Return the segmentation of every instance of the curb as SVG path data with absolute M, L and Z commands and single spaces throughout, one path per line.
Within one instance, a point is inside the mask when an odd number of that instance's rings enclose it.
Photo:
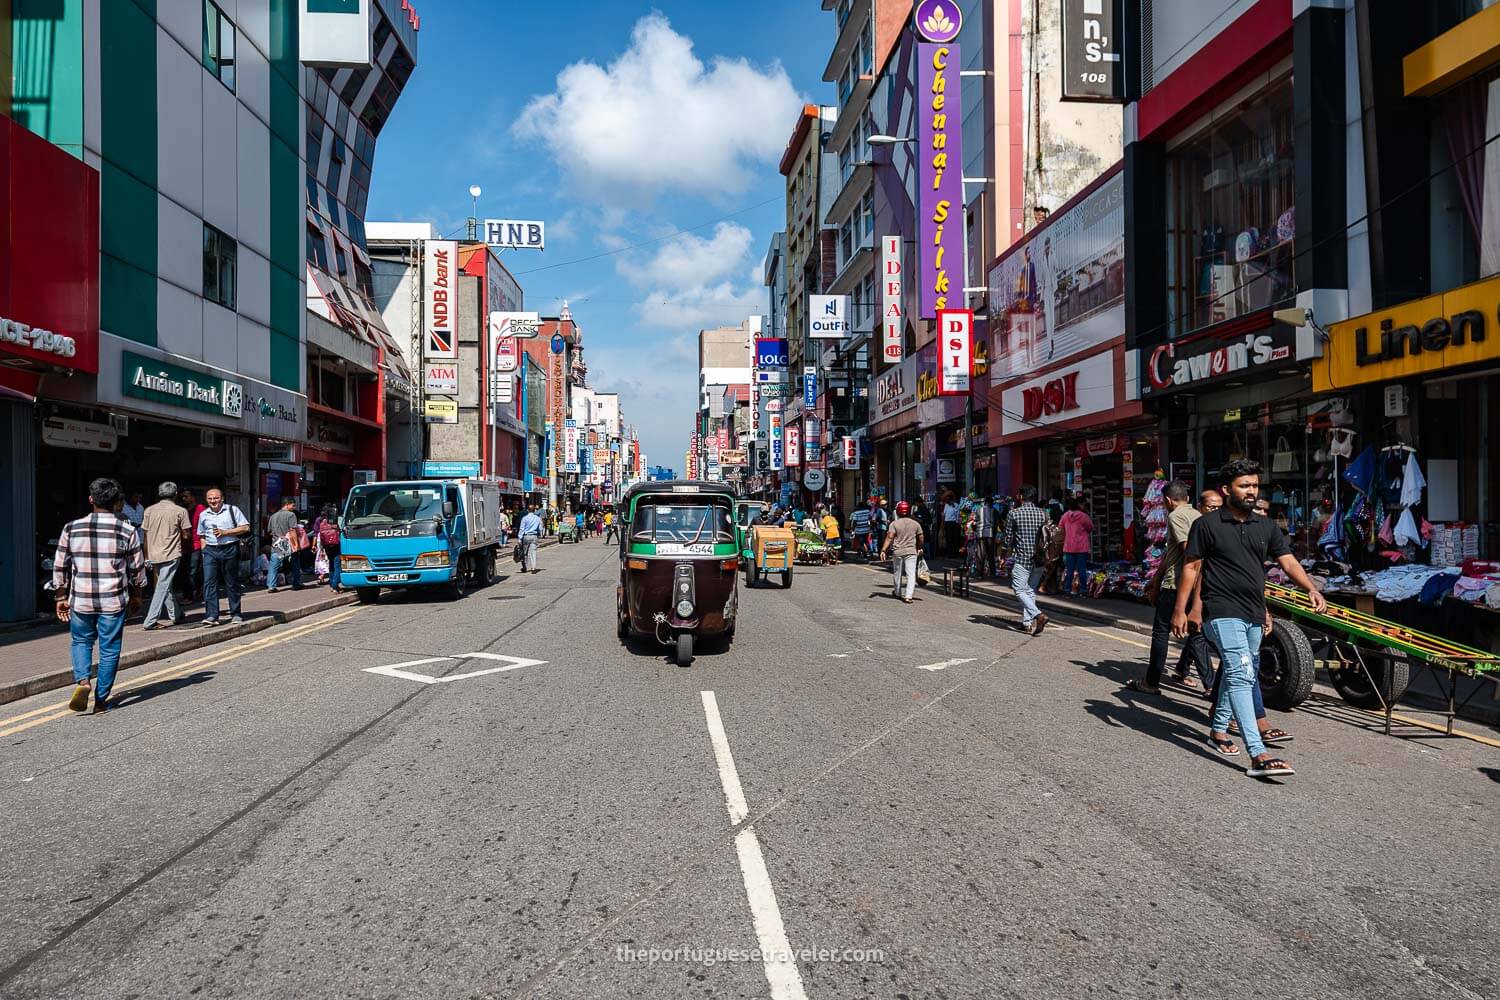
M 226 625 L 210 630 L 197 628 L 178 638 L 145 649 L 122 653 L 119 664 L 121 671 L 263 631 L 275 626 L 355 603 L 358 598 L 352 593 L 341 593 L 292 610 L 270 612 L 235 626 Z M 74 680 L 70 668 L 0 685 L 0 705 L 72 685 Z

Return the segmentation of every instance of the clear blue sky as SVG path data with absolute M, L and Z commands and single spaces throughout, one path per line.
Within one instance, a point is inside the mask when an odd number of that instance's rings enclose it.
M 639 4 L 615 2 L 520 3 L 515 0 L 415 0 L 421 19 L 418 65 L 378 143 L 368 221 L 433 221 L 446 233 L 458 233 L 470 211 L 469 185 L 480 184 L 479 217 L 537 218 L 549 223 L 546 252 L 505 251 L 501 257 L 523 285 L 528 309 L 554 314 L 565 297 L 582 329 L 592 385 L 621 393 L 625 418 L 638 426 L 648 461 L 681 469 L 696 393 L 696 332 L 703 326 L 739 323 L 746 315 L 766 311 L 760 268 L 771 234 L 784 226 L 783 180 L 776 167 L 802 102 L 831 103 L 833 87 L 820 79 L 834 35 L 834 17 L 813 0 Z M 691 235 L 660 239 L 675 230 L 691 228 Z

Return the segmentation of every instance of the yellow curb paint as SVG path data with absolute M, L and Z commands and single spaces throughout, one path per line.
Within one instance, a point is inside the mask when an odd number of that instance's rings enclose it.
M 135 690 L 148 682 L 186 673 L 205 667 L 227 662 L 274 645 L 286 642 L 343 622 L 363 610 L 357 608 L 342 612 L 324 621 L 296 627 L 286 632 L 256 640 L 239 646 L 216 650 L 213 654 L 137 677 L 131 678 L 129 685 L 121 688 L 121 694 Z M 0 721 L 0 737 L 5 737 L 65 716 L 88 714 L 72 712 L 65 702 L 60 705 L 38 709 Z

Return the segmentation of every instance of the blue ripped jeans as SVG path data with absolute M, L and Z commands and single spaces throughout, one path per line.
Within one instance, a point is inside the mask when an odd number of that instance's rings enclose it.
M 1248 753 L 1254 759 L 1268 752 L 1259 735 L 1253 691 L 1259 684 L 1260 647 L 1263 636 L 1263 627 L 1261 623 L 1234 618 L 1215 618 L 1204 623 L 1204 632 L 1220 654 L 1222 682 L 1213 712 L 1211 730 L 1215 733 L 1226 733 L 1232 711 Z

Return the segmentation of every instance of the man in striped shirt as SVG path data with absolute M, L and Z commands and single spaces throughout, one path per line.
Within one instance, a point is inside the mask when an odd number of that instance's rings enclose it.
M 72 671 L 76 686 L 68 707 L 79 713 L 88 708 L 94 644 L 98 643 L 99 659 L 94 694 L 94 714 L 106 712 L 121 652 L 121 642 L 126 616 L 137 611 L 147 579 L 140 536 L 131 522 L 114 513 L 122 491 L 116 480 L 101 477 L 90 484 L 91 514 L 68 523 L 61 533 L 54 559 L 53 585 L 56 595 L 56 616 L 70 626 Z

